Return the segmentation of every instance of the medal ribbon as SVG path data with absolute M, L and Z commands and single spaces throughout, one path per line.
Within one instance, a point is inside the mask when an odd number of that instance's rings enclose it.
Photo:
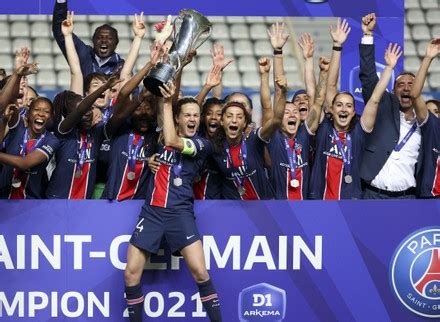
M 345 145 L 344 145 L 339 136 L 336 130 L 333 127 L 333 132 L 335 139 L 337 145 L 339 150 L 341 153 L 344 165 L 344 168 L 347 176 L 351 174 L 351 164 L 352 148 L 352 144 L 351 135 L 347 132 L 346 135 Z M 345 152 L 344 146 L 345 147 L 346 146 L 347 147 L 347 151 Z
M 241 139 L 240 155 L 246 172 L 247 166 L 247 150 L 246 141 L 243 136 L 242 141 Z M 232 157 L 230 151 L 230 146 L 225 141 L 224 146 L 227 156 L 227 167 L 230 168 L 230 167 L 234 168 Z M 237 172 L 235 170 L 234 177 L 234 183 L 235 183 L 237 187 L 242 187 L 240 188 L 244 189 L 244 179 L 243 179 L 239 177 Z
M 295 151 L 295 143 L 293 144 L 293 148 L 291 149 L 289 145 L 288 139 L 285 137 L 284 139 L 285 143 L 285 147 L 287 152 L 287 156 L 289 160 L 291 176 L 291 180 L 295 180 L 296 178 L 297 168 L 296 157 L 296 153 L 292 153 Z
M 409 140 L 416 130 L 417 129 L 417 125 L 415 122 L 413 125 L 404 137 L 401 142 L 400 142 L 394 147 L 394 151 L 399 152 Z
M 86 151 L 88 147 L 91 143 L 91 138 L 89 133 L 88 132 L 85 136 L 84 140 L 83 137 L 83 135 L 79 134 L 80 137 L 78 143 L 79 145 L 77 155 L 78 153 L 78 157 L 77 168 L 81 171 L 82 171 L 84 164 L 86 156 Z
M 138 140 L 137 144 L 133 144 L 135 136 L 133 133 L 130 133 L 128 140 L 128 163 L 129 169 L 132 173 L 133 172 L 135 167 L 136 161 L 136 156 L 138 155 L 139 151 L 143 145 L 144 141 L 144 137 L 140 135 L 140 139 Z

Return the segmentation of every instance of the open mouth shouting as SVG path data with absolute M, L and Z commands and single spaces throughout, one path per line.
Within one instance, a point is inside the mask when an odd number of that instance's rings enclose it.
M 408 104 L 412 104 L 411 100 L 411 96 L 408 94 L 402 94 L 401 97 L 401 103 L 406 105 Z
M 46 122 L 46 121 L 41 118 L 36 118 L 33 123 L 33 127 L 36 133 L 40 133 L 44 130 Z
M 219 122 L 217 121 L 210 121 L 208 124 L 208 130 L 210 133 L 214 133 L 216 131 L 219 126 Z

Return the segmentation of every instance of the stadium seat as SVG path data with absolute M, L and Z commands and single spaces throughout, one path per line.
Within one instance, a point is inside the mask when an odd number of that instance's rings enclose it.
M 253 55 L 253 47 L 250 41 L 248 40 L 237 40 L 234 44 L 234 48 L 235 54 L 236 56 Z
M 405 0 L 405 9 L 418 9 L 420 8 L 419 1 L 420 0 Z M 423 0 L 422 1 L 423 3 Z
M 92 34 L 90 32 L 90 27 L 88 23 L 86 22 L 79 22 L 75 21 L 74 29 L 74 33 L 83 40 L 86 38 L 91 38 Z M 76 15 L 75 18 L 76 20 Z
M 4 54 L 0 54 L 0 68 L 9 69 L 11 69 L 13 65 L 13 60 L 11 55 Z
M 250 38 L 253 40 L 260 40 L 258 39 L 267 40 L 268 42 L 267 27 L 265 24 L 259 23 L 255 23 L 257 24 L 252 24 L 250 27 Z
M 55 88 L 57 85 L 57 80 L 55 72 L 52 70 L 42 70 L 37 73 L 36 78 L 36 83 L 38 86 L 51 88 Z
M 439 4 L 438 0 L 421 0 L 420 3 L 421 8 L 424 9 L 437 9 L 439 8 Z M 405 0 L 407 1 L 409 0 Z
M 264 24 L 265 22 L 265 18 L 262 16 L 245 16 L 245 21 L 249 24 Z
M 405 40 L 404 45 L 404 52 L 406 57 L 411 56 L 417 56 L 417 51 L 415 45 L 412 41 L 408 40 Z
M 11 42 L 9 38 L 0 38 L 0 54 L 10 54 L 14 51 L 12 51 L 12 46 Z
M 29 20 L 29 19 L 28 15 L 8 15 L 7 18 L 10 22 L 28 22 Z
M 47 38 L 36 38 L 32 43 L 32 52 L 35 54 L 52 54 L 52 43 L 53 41 L 46 37 Z
M 29 37 L 30 33 L 30 28 L 28 22 L 18 21 L 17 22 L 13 22 L 11 25 L 10 31 L 11 37 Z
M 424 57 L 426 53 L 427 45 L 427 41 L 421 41 L 417 43 L 417 55 L 420 57 Z
M 426 21 L 428 25 L 431 25 L 440 24 L 440 10 L 438 9 L 431 9 L 426 12 Z
M 226 21 L 225 22 L 225 17 L 223 16 L 209 16 L 207 17 L 210 22 L 214 24 L 221 23 L 225 23 Z
M 235 40 L 242 39 L 249 39 L 249 33 L 247 25 L 243 24 L 232 24 L 230 27 L 230 31 L 231 39 Z
M 225 70 L 224 75 L 223 73 L 222 81 L 224 86 L 229 87 L 238 88 L 242 86 L 241 82 L 241 78 L 239 73 L 238 72 L 230 71 Z
M 406 19 L 408 23 L 412 25 L 415 24 L 423 24 L 427 23 L 425 21 L 424 14 L 422 10 L 414 9 L 410 9 L 412 10 L 408 10 L 406 14 Z
M 105 15 L 88 15 L 88 21 L 94 23 L 99 23 L 101 25 L 107 23 L 108 23 L 108 17 Z
M 65 71 L 59 71 L 57 74 L 57 81 L 56 85 L 61 88 L 66 89 L 68 89 L 70 86 L 71 78 L 70 73 L 71 72 L 63 70 Z
M 123 38 L 124 39 L 119 39 L 119 42 L 117 48 L 117 52 L 125 58 L 129 52 L 131 45 L 132 41 L 131 39 Z
M 212 66 L 212 60 L 211 56 L 198 56 L 197 61 L 197 66 L 199 71 L 204 72 L 211 70 Z
M 239 56 L 237 61 L 237 65 L 238 71 L 242 72 L 246 72 L 250 71 L 254 72 L 258 71 L 258 63 L 256 57 L 252 56 Z
M 109 15 L 107 18 L 110 23 L 111 24 L 118 23 L 131 24 L 131 23 L 133 19 L 133 15 L 129 16 L 130 15 Z M 145 16 L 144 19 L 145 21 Z
M 225 24 L 219 23 L 217 23 L 213 25 L 212 34 L 212 39 L 218 40 L 217 39 L 223 40 L 224 39 L 229 39 L 229 29 L 227 25 Z
M 36 22 L 32 23 L 30 31 L 32 39 L 33 38 L 38 38 L 36 37 L 44 38 L 48 38 L 51 36 L 52 32 L 50 28 L 50 26 L 48 22 Z
M 404 29 L 404 39 L 406 40 L 410 40 L 411 38 L 411 34 L 409 26 L 405 24 Z
M 260 86 L 260 77 L 258 72 L 254 71 L 248 71 L 243 74 L 243 85 L 245 88 L 249 88 L 258 89 Z
M 213 44 L 210 40 L 206 40 L 197 50 L 197 55 L 211 55 L 211 51 Z
M 54 67 L 56 71 L 65 70 L 69 70 L 69 66 L 64 56 L 60 53 L 61 54 L 56 55 L 54 59 Z
M 182 75 L 182 86 L 192 87 L 196 87 L 198 88 L 202 86 L 202 83 L 197 72 L 191 71 L 185 71 Z
M 128 24 L 126 23 L 116 22 L 118 23 L 113 23 L 111 24 L 113 28 L 114 28 L 118 31 L 118 35 L 119 39 L 126 38 L 131 38 L 133 33 L 132 32 L 132 31 Z
M 266 56 L 271 56 L 273 53 L 273 49 L 268 39 L 264 39 L 266 40 L 257 40 L 254 44 L 254 52 L 257 57 Z
M 429 85 L 433 88 L 438 89 L 440 86 L 440 73 L 431 73 L 429 77 Z
M 241 24 L 245 23 L 245 17 L 243 16 L 226 16 L 225 18 L 227 23 L 233 25 L 237 24 Z
M 298 60 L 291 56 L 285 56 L 283 57 L 284 65 L 284 70 L 287 72 L 297 72 L 298 70 Z
M 408 71 L 415 73 L 418 70 L 420 65 L 420 61 L 419 58 L 415 57 L 409 57 L 405 59 L 404 64 L 404 68 L 407 72 Z
M 431 38 L 430 35 L 430 31 L 427 25 L 423 24 L 419 25 L 416 25 L 412 27 L 412 38 L 415 40 L 427 40 Z
M 5 38 L 10 36 L 9 24 L 8 23 L 4 21 L 0 21 L 0 37 Z
M 14 54 L 16 50 L 21 49 L 19 48 L 27 47 L 31 49 L 31 42 L 30 38 L 17 38 L 13 40 L 12 45 L 12 50 L 11 54 Z
M 54 69 L 54 64 L 53 59 L 51 55 L 45 55 L 41 54 L 43 55 L 36 55 L 34 61 L 39 64 L 39 66 L 40 70 L 44 70 L 53 71 Z

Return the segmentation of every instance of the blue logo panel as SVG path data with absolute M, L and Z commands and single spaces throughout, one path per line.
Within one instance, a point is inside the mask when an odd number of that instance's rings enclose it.
M 414 313 L 425 317 L 434 318 L 440 318 L 440 227 L 435 227 L 418 231 L 407 237 L 401 244 L 393 257 L 390 271 L 392 288 L 399 301 L 408 309 Z
M 239 318 L 241 322 L 254 321 L 267 321 L 265 322 L 281 321 L 285 318 L 286 308 L 286 291 L 266 283 L 262 283 L 260 284 L 254 285 L 243 290 L 239 295 Z

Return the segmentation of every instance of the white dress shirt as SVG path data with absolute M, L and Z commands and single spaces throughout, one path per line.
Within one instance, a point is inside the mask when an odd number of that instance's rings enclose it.
M 419 126 L 400 151 L 398 160 L 390 156 L 380 171 L 370 184 L 373 186 L 384 190 L 393 191 L 403 191 L 416 186 L 415 171 L 415 166 L 417 162 L 419 154 L 419 150 L 421 145 L 421 132 Z M 415 115 L 411 121 L 407 121 L 403 112 L 399 111 L 400 115 L 400 130 L 399 141 L 400 143 L 416 121 Z

